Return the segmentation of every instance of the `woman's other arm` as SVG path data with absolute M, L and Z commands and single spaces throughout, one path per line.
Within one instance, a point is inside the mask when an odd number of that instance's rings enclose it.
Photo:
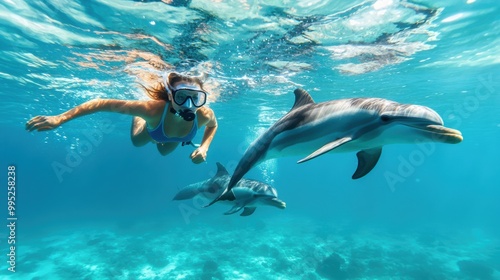
M 197 164 L 205 161 L 208 150 L 215 134 L 218 126 L 216 118 L 214 112 L 210 108 L 204 107 L 202 112 L 200 120 L 199 125 L 206 125 L 206 126 L 200 147 L 197 148 L 190 156 L 193 162 Z

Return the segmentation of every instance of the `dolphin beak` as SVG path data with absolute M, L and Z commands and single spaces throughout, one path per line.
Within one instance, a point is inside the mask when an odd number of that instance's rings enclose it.
M 419 128 L 419 129 L 423 130 L 432 134 L 433 138 L 436 142 L 440 142 L 452 144 L 456 144 L 461 142 L 463 141 L 463 137 L 461 132 L 455 129 L 448 128 L 441 125 L 427 125 L 427 126 Z
M 285 202 L 275 198 L 274 198 L 270 201 L 272 202 L 271 205 L 281 209 L 285 209 L 286 208 L 286 204 Z

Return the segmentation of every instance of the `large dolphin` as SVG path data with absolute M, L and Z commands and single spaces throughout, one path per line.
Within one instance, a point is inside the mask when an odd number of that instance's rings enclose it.
M 286 208 L 286 203 L 277 198 L 277 191 L 272 187 L 264 183 L 255 180 L 241 179 L 231 190 L 225 198 L 234 206 L 230 210 L 224 213 L 225 215 L 233 214 L 244 209 L 240 216 L 248 216 L 254 213 L 257 206 L 264 205 L 273 206 L 282 209 Z M 175 195 L 174 200 L 181 200 L 190 199 L 198 195 L 211 200 L 215 197 L 219 196 L 227 187 L 230 180 L 230 176 L 224 166 L 217 162 L 217 174 L 211 179 L 189 185 L 182 189 Z
M 378 161 L 384 145 L 398 143 L 415 143 L 416 140 L 456 144 L 464 140 L 460 131 L 443 126 L 443 121 L 437 113 L 428 107 L 408 104 L 403 104 L 380 98 L 356 98 L 335 100 L 319 103 L 315 103 L 309 93 L 302 89 L 295 89 L 295 102 L 291 110 L 252 143 L 239 162 L 226 190 L 216 199 L 210 203 L 210 205 L 219 200 L 225 200 L 227 192 L 231 190 L 242 177 L 254 166 L 266 160 L 274 158 L 295 155 L 306 156 L 297 162 L 302 163 L 329 152 L 344 152 L 357 151 L 358 167 L 351 178 L 356 179 L 363 177 L 372 170 Z

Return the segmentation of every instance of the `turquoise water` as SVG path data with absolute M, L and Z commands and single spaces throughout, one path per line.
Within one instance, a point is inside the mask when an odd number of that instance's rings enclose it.
M 1 1 L 0 6 L 0 74 L 2 109 L 0 147 L 3 172 L 1 197 L 4 221 L 8 226 L 8 166 L 15 166 L 16 187 L 15 202 L 15 272 L 11 272 L 9 236 L 13 234 L 6 225 L 1 232 L 1 279 L 500 279 L 500 191 L 498 182 L 500 126 L 500 5 L 498 1 L 286 1 L 216 0 L 168 1 L 50 1 Z M 317 102 L 350 97 L 379 97 L 428 106 L 439 112 L 447 126 L 461 130 L 465 140 L 457 145 L 394 145 L 385 147 L 379 163 L 369 175 L 355 181 L 350 178 L 356 167 L 355 153 L 329 154 L 297 166 L 298 158 L 288 157 L 264 162 L 244 176 L 273 185 L 288 208 L 259 207 L 251 217 L 221 215 L 231 207 L 219 203 L 203 209 L 199 200 L 172 201 L 173 196 L 184 186 L 211 178 L 219 161 L 232 173 L 247 146 L 293 106 L 293 90 L 298 87 L 308 90 Z M 82 117 L 52 131 L 27 133 L 23 126 L 32 116 L 58 114 L 92 98 L 146 99 L 138 84 L 137 72 L 159 73 L 165 68 L 183 72 L 207 73 L 212 95 L 209 104 L 218 117 L 219 128 L 208 155 L 207 164 L 193 165 L 188 157 L 193 147 L 181 147 L 165 158 L 151 145 L 135 149 L 129 140 L 131 117 L 105 113 Z M 391 174 L 399 176 L 397 181 L 389 180 Z

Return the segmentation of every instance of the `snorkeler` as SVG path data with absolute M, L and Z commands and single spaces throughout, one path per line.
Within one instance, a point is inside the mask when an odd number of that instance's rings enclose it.
M 206 161 L 207 152 L 217 129 L 217 122 L 214 112 L 210 108 L 203 106 L 207 99 L 207 94 L 200 79 L 196 77 L 187 76 L 176 73 L 169 73 L 163 80 L 162 84 L 156 88 L 150 89 L 145 88 L 148 95 L 152 100 L 143 101 L 139 100 L 94 99 L 84 103 L 59 115 L 51 116 L 35 116 L 25 124 L 28 131 L 43 131 L 53 129 L 75 118 L 98 112 L 114 112 L 134 116 L 131 132 L 131 138 L 134 146 L 139 147 L 151 142 L 156 144 L 159 152 L 164 156 L 170 153 L 181 143 L 196 146 L 191 142 L 199 128 L 206 126 L 201 143 L 190 156 L 191 160 L 197 164 Z

